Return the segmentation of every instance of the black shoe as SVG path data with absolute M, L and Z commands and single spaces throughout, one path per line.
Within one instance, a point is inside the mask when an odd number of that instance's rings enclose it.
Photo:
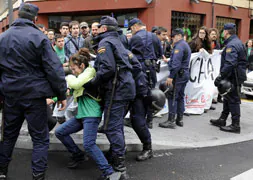
M 33 180 L 45 180 L 45 173 L 43 172 L 44 173 L 34 174 L 33 172 Z
M 176 124 L 178 126 L 183 127 L 184 123 L 183 125 L 183 115 L 177 115 Z
M 73 169 L 77 168 L 82 162 L 87 161 L 88 161 L 89 158 L 82 152 L 81 152 L 77 154 L 72 154 L 71 159 L 67 166 L 68 168 Z
M 175 119 L 175 115 L 171 114 L 168 115 L 168 120 L 164 122 L 160 123 L 159 122 L 159 127 L 165 128 L 169 128 L 174 129 L 176 128 Z
M 211 125 L 212 125 L 219 127 L 226 126 L 226 122 L 225 119 L 224 119 L 218 118 L 220 119 L 211 119 L 210 121 Z
M 153 157 L 153 151 L 151 150 L 143 150 L 136 158 L 137 161 L 144 161 L 149 159 Z
M 147 125 L 149 129 L 153 129 L 153 122 L 147 122 Z
M 7 179 L 8 167 L 8 163 L 7 165 L 3 165 L 1 166 L 0 164 L 0 180 L 6 180 Z
M 105 177 L 106 176 L 101 176 L 96 180 L 120 180 L 121 176 L 121 172 L 116 172 L 112 173 L 112 174 Z
M 223 131 L 227 132 L 236 133 L 240 134 L 240 126 L 236 126 L 231 124 L 232 125 L 221 127 L 220 126 L 220 130 Z
M 159 123 L 159 127 L 166 128 L 175 129 L 176 127 L 175 122 L 168 121 L 164 121 L 166 122 Z
M 212 106 L 211 105 L 210 110 L 215 110 L 216 108 Z

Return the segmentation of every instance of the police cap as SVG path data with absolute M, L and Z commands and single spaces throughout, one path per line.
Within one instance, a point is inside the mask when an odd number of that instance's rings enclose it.
M 184 36 L 184 32 L 183 29 L 179 28 L 177 28 L 173 30 L 171 36 L 171 37 L 175 37 L 173 36 L 180 34 L 183 36 Z
M 22 3 L 19 8 L 19 12 L 18 13 L 19 17 L 31 20 L 34 20 L 35 16 L 39 15 L 38 14 L 39 9 L 36 5 L 28 3 Z
M 101 27 L 103 25 L 113 26 L 117 27 L 118 25 L 118 23 L 116 19 L 112 17 L 108 16 L 102 16 L 100 23 L 98 26 L 99 27 Z
M 231 30 L 236 29 L 236 25 L 233 23 L 228 23 L 224 25 L 224 30 Z
M 141 20 L 137 18 L 132 18 L 134 19 L 130 20 L 128 27 L 128 30 L 130 30 L 131 26 L 132 26 L 137 23 L 143 24 Z

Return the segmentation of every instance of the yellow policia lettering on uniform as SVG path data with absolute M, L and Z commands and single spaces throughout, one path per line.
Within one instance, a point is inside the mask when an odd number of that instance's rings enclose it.
M 105 52 L 106 50 L 106 48 L 104 47 L 102 47 L 98 49 L 98 53 L 101 54 Z
M 227 48 L 226 51 L 226 53 L 230 53 L 232 50 L 232 48 Z
M 181 51 L 177 49 L 173 52 L 176 54 L 177 54 Z

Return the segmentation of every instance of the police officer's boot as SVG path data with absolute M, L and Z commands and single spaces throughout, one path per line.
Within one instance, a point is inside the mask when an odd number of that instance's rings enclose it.
M 211 119 L 210 121 L 211 125 L 213 125 L 219 127 L 226 126 L 226 124 L 227 116 L 226 116 L 222 114 L 221 115 L 218 119 Z
M 171 114 L 169 114 L 168 119 L 167 121 L 160 123 L 159 122 L 159 127 L 168 128 L 175 129 L 176 125 L 175 124 L 175 115 Z
M 150 143 L 146 144 L 143 144 L 143 149 L 142 151 L 136 158 L 137 161 L 144 161 L 153 157 L 152 144 Z
M 183 115 L 179 114 L 177 114 L 176 123 L 177 126 L 183 127 Z
M 125 157 L 123 156 L 115 156 L 113 157 L 113 161 L 112 165 L 115 171 L 117 172 L 121 172 L 121 175 L 120 180 L 124 180 L 129 179 L 129 177 L 126 170 L 125 161 Z
M 8 164 L 4 164 L 6 165 L 0 165 L 0 180 L 6 180 L 7 178 L 8 168 Z
M 83 161 L 88 161 L 89 158 L 88 157 L 84 152 L 79 152 L 81 153 L 73 154 L 71 155 L 71 159 L 67 166 L 68 168 L 73 169 L 77 168 Z
M 33 172 L 33 180 L 45 180 L 45 172 L 41 173 L 35 174 Z
M 220 127 L 220 130 L 223 131 L 227 132 L 236 133 L 240 134 L 240 125 L 239 120 L 232 120 L 232 124 L 228 126 Z

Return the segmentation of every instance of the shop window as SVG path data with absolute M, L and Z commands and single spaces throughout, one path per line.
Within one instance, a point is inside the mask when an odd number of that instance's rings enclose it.
M 197 34 L 197 30 L 203 25 L 203 21 L 204 15 L 198 14 L 188 13 L 172 11 L 172 17 L 171 24 L 172 30 L 176 28 L 183 28 L 186 33 L 187 31 L 188 38 L 189 38 L 193 37 L 196 32 Z
M 216 20 L 216 28 L 221 32 L 223 30 L 224 26 L 224 24 L 228 23 L 232 23 L 236 24 L 237 29 L 238 29 L 239 21 L 240 20 L 229 18 L 221 17 L 217 17 Z

